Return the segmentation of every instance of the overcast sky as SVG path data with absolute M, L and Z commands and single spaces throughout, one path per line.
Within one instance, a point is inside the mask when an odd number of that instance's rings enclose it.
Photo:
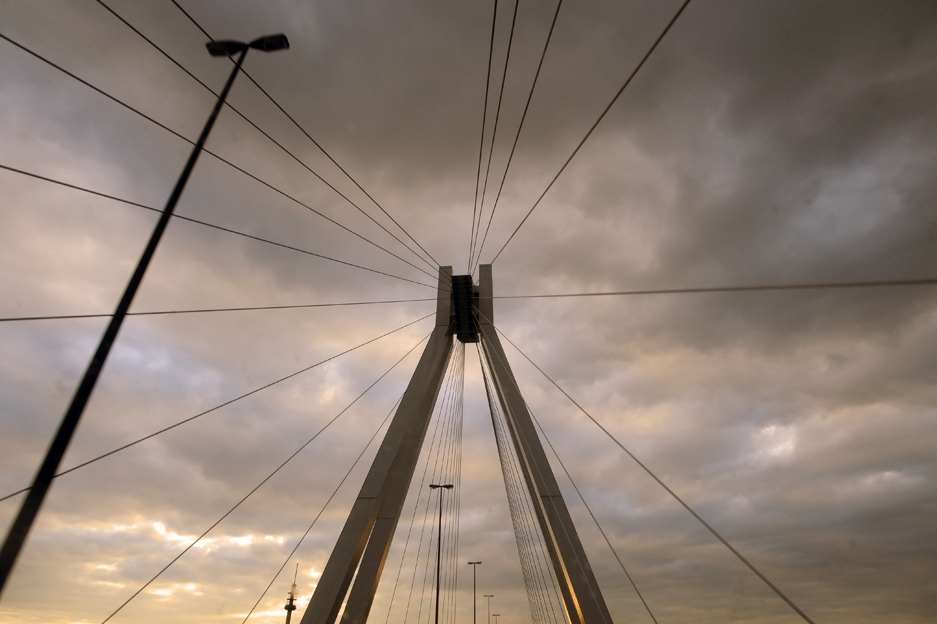
M 567 2 L 563 5 L 481 258 L 493 264 L 496 296 L 934 278 L 937 270 L 937 4 L 930 1 L 694 0 L 510 243 L 503 245 L 678 8 L 677 0 Z M 937 286 L 928 285 L 799 291 L 495 300 L 495 325 L 818 623 L 929 622 L 937 610 Z M 68 468 L 380 336 L 435 311 L 434 270 L 307 170 L 311 169 L 410 246 L 414 244 L 243 75 L 228 101 L 300 160 L 302 165 L 228 108 L 222 112 L 207 147 L 282 193 L 203 153 L 176 214 L 389 274 L 381 275 L 178 219 L 171 222 L 132 309 L 142 311 L 408 300 L 363 306 L 129 317 L 62 466 Z M 493 10 L 491 2 L 425 2 L 179 0 L 212 37 L 248 40 L 277 31 L 289 35 L 291 50 L 247 56 L 245 70 L 440 263 L 467 273 Z M 429 333 L 429 318 L 56 481 L 0 603 L 0 622 L 97 623 L 105 618 Z M 419 346 L 289 464 L 113 618 L 113 622 L 240 622 L 364 449 L 364 454 L 249 621 L 278 623 L 296 563 L 301 615 L 377 447 L 367 443 L 400 397 L 423 347 Z M 520 354 L 504 342 L 525 398 L 659 622 L 797 622 L 801 619 L 687 513 Z M 0 164 L 161 209 L 191 145 L 17 47 L 0 39 Z M 0 168 L 0 318 L 112 313 L 156 220 L 155 213 Z M 188 138 L 197 137 L 215 97 L 94 0 L 2 0 L 0 33 Z M 446 546 L 458 573 L 455 616 L 448 601 L 445 621 L 469 622 L 472 612 L 471 560 L 478 560 L 478 595 L 489 594 L 500 624 L 532 621 L 475 347 L 465 346 L 461 469 L 431 427 L 425 451 L 429 477 L 458 479 L 459 541 Z M 0 321 L 0 496 L 28 485 L 107 322 L 94 319 Z M 413 486 L 372 612 L 374 622 L 428 622 L 432 611 L 422 588 L 435 503 L 421 480 Z M 483 215 L 486 225 L 556 6 L 539 0 L 519 6 Z M 205 36 L 168 0 L 105 0 L 111 8 L 214 90 L 220 90 L 232 64 L 205 54 Z M 558 462 L 558 477 L 615 622 L 652 622 Z M 485 159 L 506 56 L 513 3 L 498 3 Z M 4 532 L 22 499 L 0 501 Z M 450 472 L 432 473 L 439 455 Z

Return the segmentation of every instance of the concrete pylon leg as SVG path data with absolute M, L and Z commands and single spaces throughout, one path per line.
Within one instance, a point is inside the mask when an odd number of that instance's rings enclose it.
M 343 623 L 362 623 L 366 620 L 423 442 L 452 349 L 452 338 L 450 334 L 452 267 L 440 267 L 436 325 L 335 546 L 300 624 L 334 624 L 353 578 L 355 582 L 342 619 Z
M 493 323 L 493 293 L 491 265 L 480 265 L 478 319 L 482 350 L 492 376 L 493 384 L 505 417 L 550 558 L 571 624 L 613 624 L 610 615 L 578 536 L 538 435 L 505 355 Z

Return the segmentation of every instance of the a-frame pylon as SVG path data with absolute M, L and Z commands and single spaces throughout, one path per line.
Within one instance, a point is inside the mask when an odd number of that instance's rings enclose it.
M 470 276 L 452 276 L 452 267 L 440 267 L 437 302 L 436 325 L 308 605 L 300 624 L 334 624 L 344 602 L 341 624 L 362 624 L 366 622 L 438 395 L 455 336 L 463 342 L 480 342 L 524 475 L 525 480 L 571 624 L 611 624 L 610 616 L 544 451 L 493 326 L 491 265 L 481 265 L 479 287 L 474 289 Z

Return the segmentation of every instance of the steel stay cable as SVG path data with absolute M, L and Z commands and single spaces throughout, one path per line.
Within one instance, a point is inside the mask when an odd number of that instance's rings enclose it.
M 425 483 L 426 473 L 429 465 L 426 461 L 421 479 L 421 484 L 418 493 L 417 500 L 415 501 L 402 554 L 388 608 L 387 621 L 389 621 L 390 612 L 393 606 L 393 601 L 395 597 L 400 575 L 409 545 L 416 513 L 419 507 L 419 503 L 422 497 L 423 489 Z M 433 434 L 430 444 L 430 450 L 434 447 L 439 429 L 439 420 L 433 430 Z M 422 547 L 422 533 L 418 549 Z M 411 585 L 411 596 L 412 594 L 412 583 Z M 419 552 L 416 557 L 419 558 Z M 408 600 L 408 609 L 409 607 L 409 598 Z
M 385 304 L 409 303 L 435 301 L 437 299 L 417 299 L 391 300 L 363 302 L 347 302 L 312 304 L 269 306 L 262 306 L 223 308 L 157 311 L 129 312 L 125 316 L 144 316 L 175 315 L 224 312 L 277 310 L 359 306 Z M 69 315 L 22 317 L 10 317 L 0 318 L 0 322 L 77 319 L 100 318 L 109 317 L 113 314 L 86 314 L 82 315 Z
M 492 264 L 501 254 L 534 210 L 553 186 L 557 180 L 613 106 L 674 24 L 687 6 L 691 0 L 684 1 L 667 25 L 612 99 L 587 132 L 585 136 L 579 143 L 540 196 L 533 205 L 491 261 Z
M 552 567 L 547 563 L 548 559 L 545 549 L 544 538 L 536 524 L 534 508 L 520 475 L 519 458 L 508 440 L 507 421 L 497 403 L 492 396 L 493 374 L 478 352 L 497 443 L 507 449 L 503 453 L 499 445 L 499 457 L 506 453 L 508 457 L 502 457 L 501 461 L 515 532 L 518 537 L 519 554 L 522 562 L 522 569 L 526 579 L 528 574 L 534 579 L 528 587 L 528 596 L 533 611 L 535 602 L 541 614 L 549 614 L 553 622 L 566 621 L 565 615 L 558 618 L 553 599 L 565 611 Z M 543 587 L 542 591 L 535 592 L 535 598 L 531 598 L 530 585 L 537 589 Z M 552 600 L 546 599 L 548 592 Z
M 478 196 L 479 186 L 481 179 L 481 164 L 483 156 L 483 150 L 486 126 L 487 124 L 487 112 L 490 86 L 494 39 L 495 39 L 498 0 L 494 0 L 494 5 L 490 41 L 485 93 L 483 111 L 482 128 L 479 145 L 479 151 L 476 178 L 476 183 L 474 189 L 474 195 L 473 212 L 471 225 L 470 244 L 468 263 L 467 269 L 468 273 L 472 274 L 472 260 L 474 256 L 475 235 L 476 223 L 476 215 L 478 211 Z
M 202 539 L 206 535 L 232 513 L 254 493 L 275 475 L 331 425 L 350 409 L 354 404 L 376 385 L 431 335 L 428 334 L 418 342 L 405 354 L 379 377 L 340 412 L 294 452 L 273 471 L 206 530 L 133 594 L 113 612 L 100 623 L 104 624 L 112 618 L 156 579 Z
M 450 381 L 447 395 L 441 405 L 440 416 L 444 418 L 446 425 L 445 433 L 439 455 L 437 483 L 443 483 L 452 484 L 452 465 L 455 454 L 454 444 L 457 420 L 457 414 L 454 408 L 456 399 L 461 357 L 460 342 L 456 342 L 453 349 L 451 366 L 449 372 Z M 445 518 L 442 522 L 442 530 L 438 535 L 441 547 L 444 538 L 447 547 L 444 555 L 440 547 L 439 568 L 439 576 L 440 608 L 444 610 L 443 596 L 442 573 L 448 566 L 448 551 L 449 541 L 447 537 L 450 531 L 450 522 L 453 494 L 447 495 L 441 489 L 439 493 Z M 436 577 L 433 577 L 432 589 L 436 589 Z M 442 556 L 446 557 L 445 563 Z
M 367 217 L 418 257 L 420 256 L 358 206 L 350 199 L 342 193 L 270 135 L 231 104 L 226 102 L 227 106 L 235 113 L 303 167 L 337 194 Z M 198 83 L 210 93 L 217 98 L 217 93 L 153 41 L 115 11 L 102 0 L 95 0 L 104 8 L 130 29 Z M 251 82 L 257 83 L 250 77 Z M 215 39 L 209 36 L 210 41 Z M 183 11 L 186 16 L 191 17 Z
M 514 8 L 504 66 L 498 100 L 493 127 L 492 136 L 489 146 L 489 151 L 486 170 L 479 205 L 478 226 L 475 231 L 475 238 L 477 243 L 484 206 L 488 181 L 490 174 L 493 151 L 496 140 L 505 83 L 513 41 L 516 23 L 516 19 L 520 0 L 515 0 L 515 4 Z
M 496 442 L 505 483 L 506 492 L 521 565 L 522 574 L 525 585 L 525 591 L 533 615 L 542 615 L 540 606 L 532 590 L 533 584 L 532 573 L 534 566 L 531 560 L 530 538 L 526 524 L 526 515 L 522 513 L 519 504 L 517 476 L 513 463 L 509 460 L 510 446 L 500 420 L 494 424 L 496 435 Z M 486 383 L 486 391 L 489 391 Z
M 435 453 L 435 460 L 433 464 L 432 481 L 438 481 L 440 474 L 440 464 L 443 451 L 448 423 L 440 409 L 437 422 L 440 432 L 439 441 Z M 436 523 L 431 521 L 430 523 L 431 528 L 427 544 L 427 554 L 424 567 L 424 575 L 416 621 L 420 622 L 422 615 L 422 607 L 426 596 L 427 578 L 430 572 L 430 552 L 432 545 L 432 539 L 436 532 Z M 449 374 L 454 361 L 454 354 L 450 351 L 450 359 L 447 365 L 447 381 L 443 404 L 451 389 L 451 378 Z M 421 534 L 421 541 L 426 529 L 427 518 L 431 518 L 429 511 L 432 501 L 432 497 L 428 496 L 423 520 L 424 524 Z M 419 561 L 419 549 L 414 567 L 414 580 Z M 435 576 L 433 575 L 430 587 L 430 594 L 435 586 Z M 427 466 L 430 460 L 432 453 L 427 456 Z M 427 483 L 420 486 L 422 491 Z
M 518 526 L 518 515 L 516 511 L 516 503 L 512 488 L 514 487 L 513 479 L 514 475 L 508 471 L 506 463 L 506 443 L 503 436 L 500 414 L 500 410 L 496 409 L 490 388 L 489 374 L 481 357 L 480 349 L 476 348 L 479 358 L 487 400 L 492 421 L 493 431 L 503 479 L 505 486 L 510 515 L 517 545 L 526 592 L 533 616 L 538 615 L 538 606 L 531 601 L 529 574 L 529 567 L 524 559 L 528 556 Z M 538 621 L 534 617 L 535 624 Z
M 337 358 L 406 328 L 434 315 L 434 312 L 374 338 L 286 376 L 266 384 L 195 415 L 187 418 L 91 459 L 76 465 L 66 470 L 56 473 L 53 478 L 57 478 L 105 458 L 199 418 L 280 383 Z M 31 488 L 27 487 L 11 493 L 0 498 L 0 502 L 22 493 L 28 492 Z
M 417 511 L 426 489 L 426 476 L 437 444 L 442 445 L 443 429 L 443 420 L 437 417 L 433 431 L 433 437 L 423 465 L 423 471 L 420 485 L 417 492 L 417 498 L 414 505 L 407 537 L 407 546 L 409 541 Z M 408 618 L 410 606 L 412 600 L 423 541 L 429 509 L 432 499 L 427 494 L 423 517 L 423 521 L 417 546 L 417 552 L 415 558 L 404 618 L 405 622 Z M 388 610 L 388 621 L 393 602 L 393 595 Z M 452 355 L 450 351 L 450 361 L 446 362 L 447 372 L 451 362 Z M 404 564 L 405 551 L 401 560 L 400 569 Z M 431 479 L 435 480 L 436 472 L 435 468 Z M 448 382 L 445 387 L 448 388 Z M 419 614 L 417 619 L 419 623 Z
M 527 516 L 520 511 L 518 490 L 520 486 L 517 482 L 519 478 L 513 461 L 514 457 L 504 429 L 505 425 L 500 410 L 494 407 L 495 403 L 491 391 L 490 373 L 483 368 L 483 375 L 495 437 L 496 444 L 507 496 L 512 524 L 517 544 L 526 593 L 534 622 L 538 624 L 543 621 L 543 608 L 532 589 L 534 585 L 532 574 L 535 567 L 532 561 L 529 530 L 527 526 Z
M 381 275 L 435 289 L 434 286 L 367 267 L 320 254 L 228 228 L 193 218 L 180 215 L 174 213 L 173 218 L 196 224 L 293 251 Z M 0 164 L 0 169 L 9 171 L 58 185 L 115 201 L 157 213 L 162 212 L 161 210 L 147 205 L 104 193 L 9 166 Z
M 462 356 L 463 351 L 461 342 L 456 341 L 452 355 L 452 363 L 449 373 L 451 379 L 448 394 L 439 413 L 444 416 L 446 423 L 446 433 L 443 440 L 445 446 L 441 448 L 437 483 L 455 484 L 453 467 L 454 460 L 457 455 L 457 426 L 459 422 L 458 413 L 455 407 L 457 401 L 459 381 L 463 362 Z M 459 493 L 453 489 L 449 495 L 440 490 L 444 515 L 442 523 L 442 531 L 439 535 L 441 545 L 445 540 L 445 549 L 440 551 L 439 574 L 440 608 L 445 618 L 445 611 L 449 596 L 442 595 L 445 589 L 442 582 L 448 582 L 448 576 L 443 579 L 443 571 L 450 569 L 451 549 L 451 521 L 454 499 Z M 433 578 L 433 588 L 436 589 L 436 579 Z
M 541 434 L 553 453 L 586 509 L 589 513 L 607 544 L 648 613 L 654 624 L 658 624 L 657 620 L 641 592 L 616 551 L 594 513 L 556 450 L 539 421 L 527 405 L 527 408 L 533 420 Z
M 910 286 L 937 285 L 937 278 L 914 278 L 910 279 L 879 280 L 790 284 L 779 284 L 739 286 L 682 288 L 577 293 L 493 296 L 492 299 L 525 299 L 595 297 L 614 296 L 658 295 L 667 294 L 691 294 L 745 292 L 855 288 Z
M 367 443 L 331 494 L 299 540 L 282 564 L 241 623 L 245 624 L 254 611 L 263 599 L 287 564 L 288 564 L 325 510 L 337 494 L 340 489 L 372 443 L 398 407 L 403 397 L 403 394 L 396 402 L 387 415 L 376 429 Z
M 515 152 L 526 118 L 535 88 L 538 81 L 548 47 L 553 34 L 563 0 L 558 0 L 554 15 L 528 96 L 509 156 L 489 218 L 483 238 L 478 250 L 478 255 L 476 259 L 476 267 L 479 260 L 490 229 L 494 214 L 500 199 L 508 172 L 512 163 Z M 474 273 L 474 267 L 470 266 L 469 273 Z
M 511 448 L 504 435 L 504 416 L 496 405 L 491 388 L 493 382 L 491 372 L 481 355 L 481 350 L 477 348 L 490 413 L 491 415 L 497 449 L 510 510 L 513 528 L 515 533 L 527 597 L 536 623 L 538 614 L 542 617 L 542 610 L 540 605 L 532 600 L 530 589 L 529 570 L 533 567 L 528 563 L 530 554 L 527 548 L 527 537 L 519 528 L 516 496 L 513 489 L 517 487 L 515 482 L 517 478 L 513 463 L 509 470 L 506 458 L 507 449 Z
M 813 620 L 808 616 L 782 591 L 777 587 L 708 523 L 616 438 L 532 360 L 507 337 L 501 330 L 496 327 L 496 331 L 503 337 L 532 365 L 610 439 L 650 476 L 682 506 L 705 528 L 714 536 L 800 616 L 810 624 L 815 624 Z
M 451 380 L 448 394 L 441 407 L 440 414 L 444 413 L 447 424 L 447 432 L 442 457 L 440 474 L 442 478 L 435 481 L 444 483 L 453 484 L 452 474 L 453 452 L 453 440 L 456 422 L 456 414 L 454 407 L 458 374 L 459 348 L 460 342 L 456 341 L 454 345 L 450 374 Z M 443 571 L 449 568 L 449 533 L 452 495 L 447 496 L 440 490 L 442 512 L 445 519 L 439 518 L 442 530 L 439 535 L 440 554 L 438 565 L 440 604 L 440 609 L 445 619 L 446 608 L 445 597 L 442 581 L 449 579 L 443 577 Z M 442 549 L 445 542 L 445 550 Z
M 349 174 L 347 170 L 334 159 L 277 101 L 251 76 L 246 71 L 241 71 L 268 99 L 275 106 L 292 122 L 300 132 L 304 135 L 377 207 L 415 244 L 429 257 L 433 264 L 428 263 L 434 270 L 439 263 L 402 226 L 358 183 L 356 179 Z M 194 26 L 210 40 L 215 40 L 176 0 L 170 0 Z M 401 241 L 397 240 L 424 262 L 425 260 Z M 382 225 L 376 222 L 379 226 L 396 239 L 397 237 L 392 234 Z M 348 200 L 353 205 L 360 210 L 357 205 Z
M 444 560 L 445 579 L 443 612 L 455 618 L 455 606 L 454 602 L 458 571 L 456 563 L 458 551 L 458 534 L 459 504 L 461 496 L 460 478 L 461 450 L 461 432 L 463 421 L 461 407 L 461 399 L 464 380 L 464 366 L 465 344 L 456 340 L 457 360 L 452 393 L 450 398 L 451 426 L 449 459 L 447 469 L 449 476 L 446 481 L 455 485 L 450 495 L 446 497 L 445 543 Z
M 584 577 L 590 576 L 591 574 L 583 565 L 582 561 L 574 557 L 572 562 L 566 562 L 566 565 L 574 564 L 578 566 Z M 523 458 L 524 463 L 528 465 L 528 470 L 535 470 L 542 480 L 543 474 L 539 466 L 536 462 L 531 466 L 528 459 Z M 487 320 L 498 334 L 505 335 L 476 307 L 478 314 Z M 527 440 L 526 435 L 522 429 L 518 429 L 517 434 L 525 445 L 530 444 Z M 564 523 L 559 525 L 568 541 L 572 541 L 572 536 L 570 536 Z M 504 366 L 508 369 L 510 375 L 514 376 L 509 364 L 501 358 L 500 354 L 496 354 Z M 547 470 L 549 475 L 555 483 L 555 478 L 548 466 Z M 606 616 L 610 617 L 610 615 L 603 611 L 603 620 Z M 533 434 L 536 438 L 536 431 L 534 430 Z M 520 456 L 517 461 L 521 461 Z M 483 349 L 485 344 L 484 342 L 483 342 Z M 516 349 L 517 347 L 511 343 Z M 575 532 L 575 528 L 573 528 L 574 534 Z M 576 537 L 576 541 L 578 541 L 578 537 Z M 516 385 L 516 380 L 514 382 Z
M 404 259 L 385 248 L 345 226 L 321 212 L 217 154 L 206 147 L 202 147 L 202 152 L 211 156 L 223 163 L 306 209 L 329 222 L 434 279 L 436 276 Z M 191 145 L 195 142 L 112 95 L 108 93 L 5 35 L 0 32 L 0 38 L 8 42 L 116 103 Z
M 456 599 L 459 582 L 459 567 L 458 563 L 459 547 L 459 540 L 462 516 L 462 449 L 463 433 L 465 429 L 465 413 L 464 408 L 465 386 L 465 342 L 461 347 L 457 402 L 458 426 L 456 444 L 456 451 L 455 485 L 456 483 L 454 510 L 455 525 L 454 529 L 455 535 L 452 543 L 450 564 L 452 568 L 450 575 L 451 581 L 449 588 L 449 594 L 452 598 L 452 624 L 455 624 L 455 619 L 457 608 Z
M 537 612 L 536 606 L 530 600 L 528 573 L 528 566 L 524 560 L 527 555 L 518 527 L 518 520 L 515 508 L 515 501 L 512 490 L 513 486 L 513 474 L 509 474 L 505 461 L 505 443 L 502 436 L 500 410 L 496 408 L 490 387 L 489 373 L 481 356 L 480 349 L 476 343 L 476 349 L 482 374 L 483 382 L 494 434 L 501 472 L 508 504 L 511 521 L 519 556 L 525 589 L 535 624 Z
M 376 200 L 300 125 L 249 73 L 242 71 L 245 77 L 251 82 L 317 147 L 346 177 L 406 235 L 432 262 L 429 262 L 396 237 L 382 225 L 365 213 L 371 219 L 429 266 L 434 269 L 440 266 L 438 262 L 396 219 L 387 212 L 380 203 Z

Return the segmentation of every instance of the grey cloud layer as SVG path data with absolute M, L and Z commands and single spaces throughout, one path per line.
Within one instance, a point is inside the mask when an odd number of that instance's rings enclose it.
M 495 294 L 513 294 L 925 277 L 936 267 L 937 9 L 929 2 L 717 2 L 695 0 L 495 265 Z M 522 349 L 820 622 L 929 621 L 934 611 L 935 484 L 937 295 L 932 287 L 772 293 L 706 294 L 572 300 L 498 300 L 495 321 Z M 282 29 L 293 42 L 290 52 L 248 56 L 247 70 L 441 262 L 465 270 L 492 7 L 474 3 L 281 2 L 183 2 L 213 36 L 245 39 Z M 0 606 L 0 622 L 98 622 L 425 335 L 427 322 L 62 479 L 56 486 Z M 127 323 L 66 462 L 70 466 L 430 313 L 430 302 L 388 306 L 135 318 Z M 794 614 L 716 543 L 515 351 L 507 350 L 526 397 L 660 621 L 794 621 Z M 417 357 L 413 355 L 272 482 L 120 615 L 127 621 L 229 621 L 244 615 L 400 394 Z M 180 141 L 11 46 L 0 41 L 2 163 L 160 207 L 189 148 Z M 155 218 L 148 213 L 1 171 L 0 275 L 2 316 L 108 312 L 114 304 Z M 563 8 L 482 259 L 496 253 L 675 10 L 674 3 L 566 3 Z M 433 291 L 177 221 L 172 223 L 134 308 L 144 310 L 421 298 Z M 197 135 L 212 97 L 93 1 L 0 4 L 0 30 L 189 137 Z M 1 485 L 7 493 L 27 483 L 104 324 L 99 319 L 0 324 Z M 479 594 L 493 593 L 502 624 L 527 622 L 527 606 L 475 353 L 467 348 L 460 560 L 480 559 Z M 178 213 L 424 282 L 433 280 L 203 154 Z M 418 265 L 412 255 L 227 109 L 210 139 L 210 149 Z M 497 188 L 555 4 L 521 4 L 489 186 Z M 113 7 L 208 84 L 220 89 L 229 65 L 204 54 L 203 37 L 169 2 L 114 2 Z M 230 101 L 378 220 L 378 211 L 242 77 Z M 563 485 L 616 621 L 647 617 L 574 491 Z M 359 465 L 298 554 L 301 595 L 309 596 L 366 467 Z M 512 5 L 500 3 L 494 70 L 501 72 Z M 267 622 L 282 621 L 283 576 L 260 607 Z M 457 618 L 471 617 L 471 571 L 460 571 Z M 387 615 L 389 580 L 380 587 L 374 614 Z M 403 546 L 396 544 L 386 569 L 395 573 Z M 0 503 L 3 520 L 13 517 L 16 501 Z M 404 621 L 400 594 L 389 619 Z

